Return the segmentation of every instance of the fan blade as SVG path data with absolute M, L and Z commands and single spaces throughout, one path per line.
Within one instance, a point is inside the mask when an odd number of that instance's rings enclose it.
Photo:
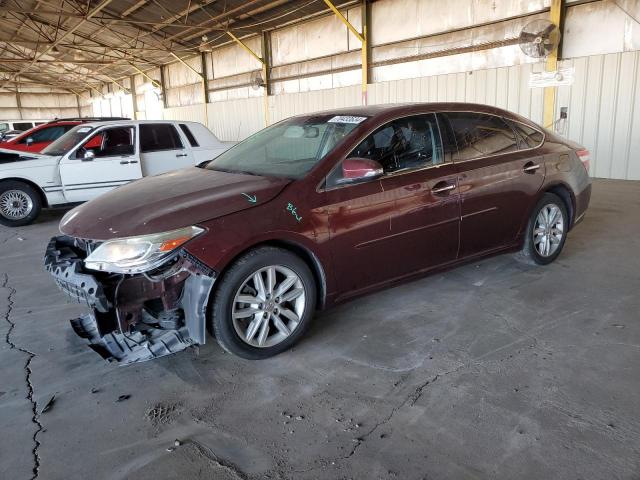
M 541 33 L 542 36 L 548 36 L 556 27 L 556 25 L 552 23 L 550 23 Z
M 527 32 L 523 30 L 520 34 L 520 40 L 524 42 L 531 42 L 535 40 L 538 36 L 538 35 L 533 33 Z
M 545 48 L 542 43 L 538 43 L 540 44 L 535 44 L 536 49 L 538 58 L 541 58 L 546 56 L 546 53 Z

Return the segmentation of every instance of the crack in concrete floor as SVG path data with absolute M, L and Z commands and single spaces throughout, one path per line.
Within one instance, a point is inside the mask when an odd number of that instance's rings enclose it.
M 5 342 L 9 345 L 10 349 L 15 349 L 27 355 L 27 359 L 24 366 L 25 374 L 25 379 L 27 386 L 27 392 L 26 399 L 31 403 L 32 417 L 32 423 L 37 427 L 32 437 L 34 444 L 32 448 L 33 462 L 32 475 L 32 480 L 38 478 L 40 469 L 40 462 L 39 449 L 41 444 L 38 438 L 39 433 L 44 429 L 40 421 L 40 415 L 38 412 L 37 403 L 34 398 L 34 389 L 31 379 L 33 371 L 31 367 L 31 363 L 36 356 L 36 354 L 25 348 L 17 345 L 11 339 L 11 335 L 15 327 L 15 323 L 10 319 L 14 304 L 13 297 L 17 291 L 9 285 L 9 276 L 5 273 L 3 276 L 2 288 L 9 291 L 7 298 L 7 308 L 4 317 L 9 326 L 5 336 Z

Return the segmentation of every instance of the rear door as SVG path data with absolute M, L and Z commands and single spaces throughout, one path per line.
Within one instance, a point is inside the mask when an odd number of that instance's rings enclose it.
M 141 163 L 143 176 L 154 175 L 186 167 L 193 166 L 195 162 L 190 149 L 185 144 L 177 130 L 175 124 L 158 122 L 159 123 L 144 123 L 140 124 L 140 133 Z
M 458 184 L 460 192 L 461 225 L 460 230 L 460 258 L 467 257 L 498 249 L 515 243 L 521 226 L 531 207 L 544 180 L 544 166 L 536 149 L 518 147 L 520 140 L 510 125 L 499 116 L 470 112 L 449 112 L 441 115 L 442 123 L 451 133 L 457 144 L 457 151 L 453 159 L 458 168 Z
M 63 158 L 60 164 L 60 173 L 65 197 L 68 202 L 80 202 L 92 199 L 112 189 L 142 177 L 140 165 L 137 154 L 136 130 L 135 126 L 116 126 L 99 129 L 82 144 Z

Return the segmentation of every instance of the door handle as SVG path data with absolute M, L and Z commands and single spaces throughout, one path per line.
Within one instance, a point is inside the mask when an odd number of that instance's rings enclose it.
M 187 157 L 187 154 L 176 154 L 176 157 Z
M 139 162 L 136 160 L 121 160 L 120 163 L 121 164 L 123 165 L 128 164 L 135 164 Z
M 438 182 L 431 190 L 431 192 L 435 194 L 442 193 L 452 190 L 456 188 L 456 184 L 448 184 L 445 182 Z
M 539 164 L 534 164 L 533 162 L 529 162 L 524 166 L 523 171 L 523 172 L 528 173 L 534 173 L 542 166 Z

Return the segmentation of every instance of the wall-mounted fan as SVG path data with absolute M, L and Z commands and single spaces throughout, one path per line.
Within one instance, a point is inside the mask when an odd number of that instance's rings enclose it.
M 262 77 L 262 72 L 258 71 L 255 71 L 251 76 L 251 82 L 250 80 L 251 85 L 254 90 L 258 90 L 260 88 L 265 86 L 265 83 L 263 78 Z
M 547 56 L 558 47 L 560 40 L 560 32 L 558 27 L 551 21 L 542 19 L 538 19 L 532 21 L 525 25 L 520 34 L 519 39 L 519 44 L 523 52 L 530 57 L 539 58 L 543 58 Z

